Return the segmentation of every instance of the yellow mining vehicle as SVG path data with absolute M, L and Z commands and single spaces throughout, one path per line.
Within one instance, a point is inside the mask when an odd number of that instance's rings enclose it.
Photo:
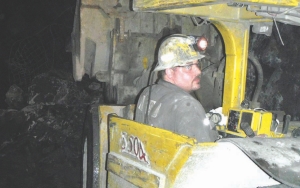
M 259 66 L 256 57 L 248 52 L 249 35 L 250 31 L 262 34 L 269 35 L 273 27 L 277 27 L 277 22 L 296 25 L 300 25 L 299 0 L 132 0 L 82 0 L 78 1 L 73 34 L 73 63 L 75 80 L 80 80 L 85 73 L 106 84 L 106 99 L 116 105 L 112 106 L 93 106 L 87 119 L 85 130 L 83 166 L 83 187 L 189 187 L 300 187 L 300 140 L 290 136 L 289 128 L 296 125 L 291 125 L 289 116 L 285 117 L 283 123 L 276 122 L 272 113 L 260 108 L 257 100 L 258 94 L 254 95 L 252 102 L 245 101 L 246 76 L 248 59 Z M 156 49 L 161 38 L 172 33 L 182 33 L 207 38 L 210 43 L 202 66 L 217 65 L 216 70 L 211 72 L 215 80 L 211 95 L 216 97 L 209 103 L 215 103 L 214 107 L 222 107 L 221 112 L 211 112 L 211 118 L 217 125 L 218 130 L 225 138 L 213 143 L 199 143 L 194 139 L 133 121 L 134 107 L 135 98 L 141 89 L 147 85 L 150 70 L 155 60 Z M 220 115 L 226 117 L 225 124 L 219 124 Z M 210 105 L 201 100 L 201 91 L 199 99 L 208 110 Z

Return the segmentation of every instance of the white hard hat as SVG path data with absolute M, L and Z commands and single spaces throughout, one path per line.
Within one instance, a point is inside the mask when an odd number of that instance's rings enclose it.
M 188 36 L 179 34 L 175 34 L 170 36 L 164 40 L 160 46 L 158 53 L 158 63 L 154 70 L 154 71 L 158 71 L 178 66 L 185 66 L 191 63 L 192 61 L 200 59 L 204 57 L 204 56 L 194 49 L 193 45 L 197 44 L 196 43 L 196 39 L 192 36 Z

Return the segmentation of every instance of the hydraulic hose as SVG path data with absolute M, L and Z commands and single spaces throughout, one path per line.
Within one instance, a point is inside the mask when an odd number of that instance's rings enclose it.
M 255 89 L 255 91 L 252 98 L 251 107 L 254 108 L 258 107 L 260 106 L 256 106 L 258 98 L 262 88 L 263 82 L 263 71 L 260 63 L 256 57 L 254 56 L 253 52 L 250 52 L 248 58 L 251 61 L 255 67 L 256 68 L 258 77 L 257 78 L 257 85 Z
M 225 74 L 223 74 L 225 66 L 225 58 L 222 58 L 220 65 L 218 66 L 217 73 L 214 83 L 214 88 L 213 92 L 214 98 L 213 103 L 215 107 L 220 107 L 218 106 L 222 105 L 222 91 L 220 92 L 220 90 L 221 89 L 223 90 L 224 89 L 219 87 L 223 85 L 224 76 L 223 75 Z M 220 94 L 220 93 L 221 93 L 221 97 Z M 220 76 L 221 75 L 223 76 Z
M 149 115 L 149 111 L 151 96 L 152 91 L 153 79 L 154 75 L 152 74 L 154 73 L 152 69 L 150 72 L 149 86 L 150 84 L 149 89 L 148 101 L 146 109 L 146 113 L 144 117 L 144 122 L 142 123 L 149 124 L 149 118 L 148 120 Z

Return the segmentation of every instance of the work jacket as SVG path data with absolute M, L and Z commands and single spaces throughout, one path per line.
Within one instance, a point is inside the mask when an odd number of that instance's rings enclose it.
M 185 135 L 191 137 L 196 138 L 198 142 L 211 142 L 215 141 L 218 137 L 217 131 L 215 130 L 213 125 L 206 116 L 204 109 L 198 100 L 193 97 L 187 92 L 175 85 L 171 83 L 167 82 L 163 80 L 159 80 L 157 84 L 155 84 L 144 89 L 140 96 L 136 107 L 135 118 L 136 121 L 169 130 L 175 133 Z M 148 104 L 150 94 L 150 102 L 149 107 Z M 148 114 L 146 114 L 147 108 L 148 108 Z

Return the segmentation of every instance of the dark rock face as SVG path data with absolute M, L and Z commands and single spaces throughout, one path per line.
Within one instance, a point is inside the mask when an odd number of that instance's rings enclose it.
M 300 41 L 296 39 L 298 38 L 300 31 L 300 27 L 278 23 L 277 23 L 279 30 L 279 34 L 274 25 L 273 28 L 272 35 L 268 37 L 264 35 L 251 34 L 250 38 L 249 51 L 253 51 L 257 57 L 263 68 L 264 80 L 263 87 L 258 99 L 261 104 L 261 107 L 268 110 L 281 111 L 291 115 L 294 121 L 300 120 L 300 65 L 299 63 L 300 55 L 299 51 Z M 255 75 L 255 69 L 251 68 L 248 70 L 247 83 L 247 97 L 250 98 L 254 91 L 256 80 L 250 75 Z M 280 37 L 284 43 L 281 43 Z
M 0 157 L 1 157 L 0 187 L 79 187 L 80 183 L 80 173 L 81 139 L 82 129 L 85 113 L 85 106 L 68 107 L 60 105 L 36 105 L 14 113 L 8 112 L 3 115 L 18 120 L 11 122 L 7 121 L 6 125 L 8 129 L 12 128 L 19 131 L 6 131 L 7 138 L 1 145 Z
M 21 134 L 22 134 L 27 131 L 27 126 L 26 119 L 27 119 L 25 114 L 23 111 L 13 110 L 0 110 L 0 134 L 1 134 L 0 138 L 0 142 L 1 144 L 6 143 L 10 143 L 13 139 L 14 138 Z M 0 150 L 0 154 L 1 152 L 3 150 Z M 2 148 L 2 144 L 0 147 Z
M 8 104 L 8 108 L 11 109 L 17 109 L 19 110 L 26 106 L 26 104 L 24 98 L 24 93 L 22 89 L 16 85 L 15 84 L 11 86 L 6 94 L 6 98 L 5 102 Z
M 13 109 L 5 110 L 0 110 L 0 187 L 14 188 L 15 187 L 29 188 L 36 187 L 47 188 L 60 187 L 73 188 L 80 187 L 81 179 L 80 175 L 81 171 L 81 151 L 83 124 L 88 105 L 92 103 L 103 103 L 102 98 L 102 91 L 101 84 L 97 82 L 85 77 L 81 83 L 75 83 L 68 74 L 59 72 L 51 72 L 42 74 L 34 78 L 29 89 L 27 106 L 20 110 Z
M 65 76 L 63 72 L 59 72 L 54 72 L 44 73 L 39 75 L 34 78 L 31 85 L 28 90 L 29 95 L 28 98 L 28 104 L 38 104 L 51 105 L 55 104 L 64 105 L 70 106 L 80 104 L 88 104 L 91 100 L 89 96 L 85 90 L 78 88 L 76 84 L 72 79 L 71 75 Z

